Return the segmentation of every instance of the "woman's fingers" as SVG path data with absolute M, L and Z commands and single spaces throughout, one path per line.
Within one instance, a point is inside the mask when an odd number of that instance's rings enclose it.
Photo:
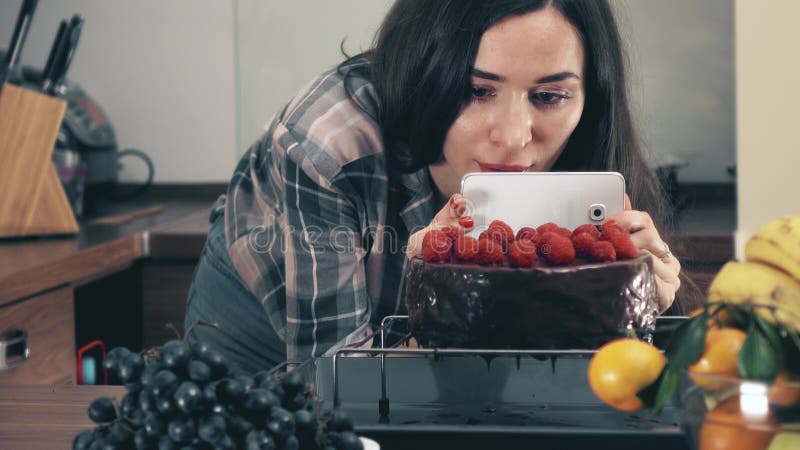
M 467 201 L 462 195 L 457 193 L 452 195 L 445 205 L 434 217 L 431 223 L 426 227 L 412 234 L 409 238 L 405 255 L 409 258 L 421 254 L 422 248 L 422 241 L 426 233 L 433 229 L 440 229 L 450 226 L 455 228 L 462 233 L 470 231 L 474 226 L 474 222 L 471 216 L 465 215 L 467 211 Z
M 638 249 L 650 253 L 653 261 L 653 266 L 657 281 L 659 305 L 661 313 L 673 303 L 676 293 L 680 286 L 679 276 L 681 268 L 680 262 L 671 253 L 668 246 L 661 238 L 650 215 L 645 212 L 633 210 L 626 210 L 617 214 L 613 218 L 620 226 L 629 231 L 632 241 Z M 626 207 L 628 202 L 626 197 Z
M 656 275 L 656 282 L 658 295 L 659 311 L 660 314 L 667 310 L 673 303 L 677 292 L 680 287 L 680 279 L 678 278 L 668 280 Z

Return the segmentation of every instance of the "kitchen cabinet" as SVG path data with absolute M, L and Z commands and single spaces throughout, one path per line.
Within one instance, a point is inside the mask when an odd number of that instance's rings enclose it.
M 8 304 L 0 308 L 0 330 L 15 328 L 21 329 L 26 332 L 30 351 L 29 359 L 17 367 L 0 372 L 0 383 L 49 384 L 75 384 L 75 359 L 74 306 L 73 289 L 69 287 L 62 287 L 54 290 Z

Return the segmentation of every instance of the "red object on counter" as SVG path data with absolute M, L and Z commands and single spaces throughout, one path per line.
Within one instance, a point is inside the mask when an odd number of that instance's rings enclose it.
M 106 345 L 100 340 L 94 340 L 78 349 L 76 362 L 77 376 L 77 385 L 83 385 L 83 365 L 82 363 L 84 355 L 90 350 L 96 347 L 100 348 L 102 357 L 98 363 L 101 368 L 103 375 L 103 384 L 108 385 L 108 374 L 103 365 L 106 355 Z

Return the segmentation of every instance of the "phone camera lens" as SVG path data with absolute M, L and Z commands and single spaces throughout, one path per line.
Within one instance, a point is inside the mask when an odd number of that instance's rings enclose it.
M 594 204 L 589 207 L 587 212 L 590 220 L 598 222 L 605 220 L 605 212 L 606 210 L 604 204 Z

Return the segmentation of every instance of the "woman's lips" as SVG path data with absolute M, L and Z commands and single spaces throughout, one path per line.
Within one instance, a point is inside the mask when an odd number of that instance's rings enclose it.
M 477 162 L 482 172 L 520 172 L 524 171 L 529 167 L 520 165 L 498 164 L 491 164 L 487 163 Z

